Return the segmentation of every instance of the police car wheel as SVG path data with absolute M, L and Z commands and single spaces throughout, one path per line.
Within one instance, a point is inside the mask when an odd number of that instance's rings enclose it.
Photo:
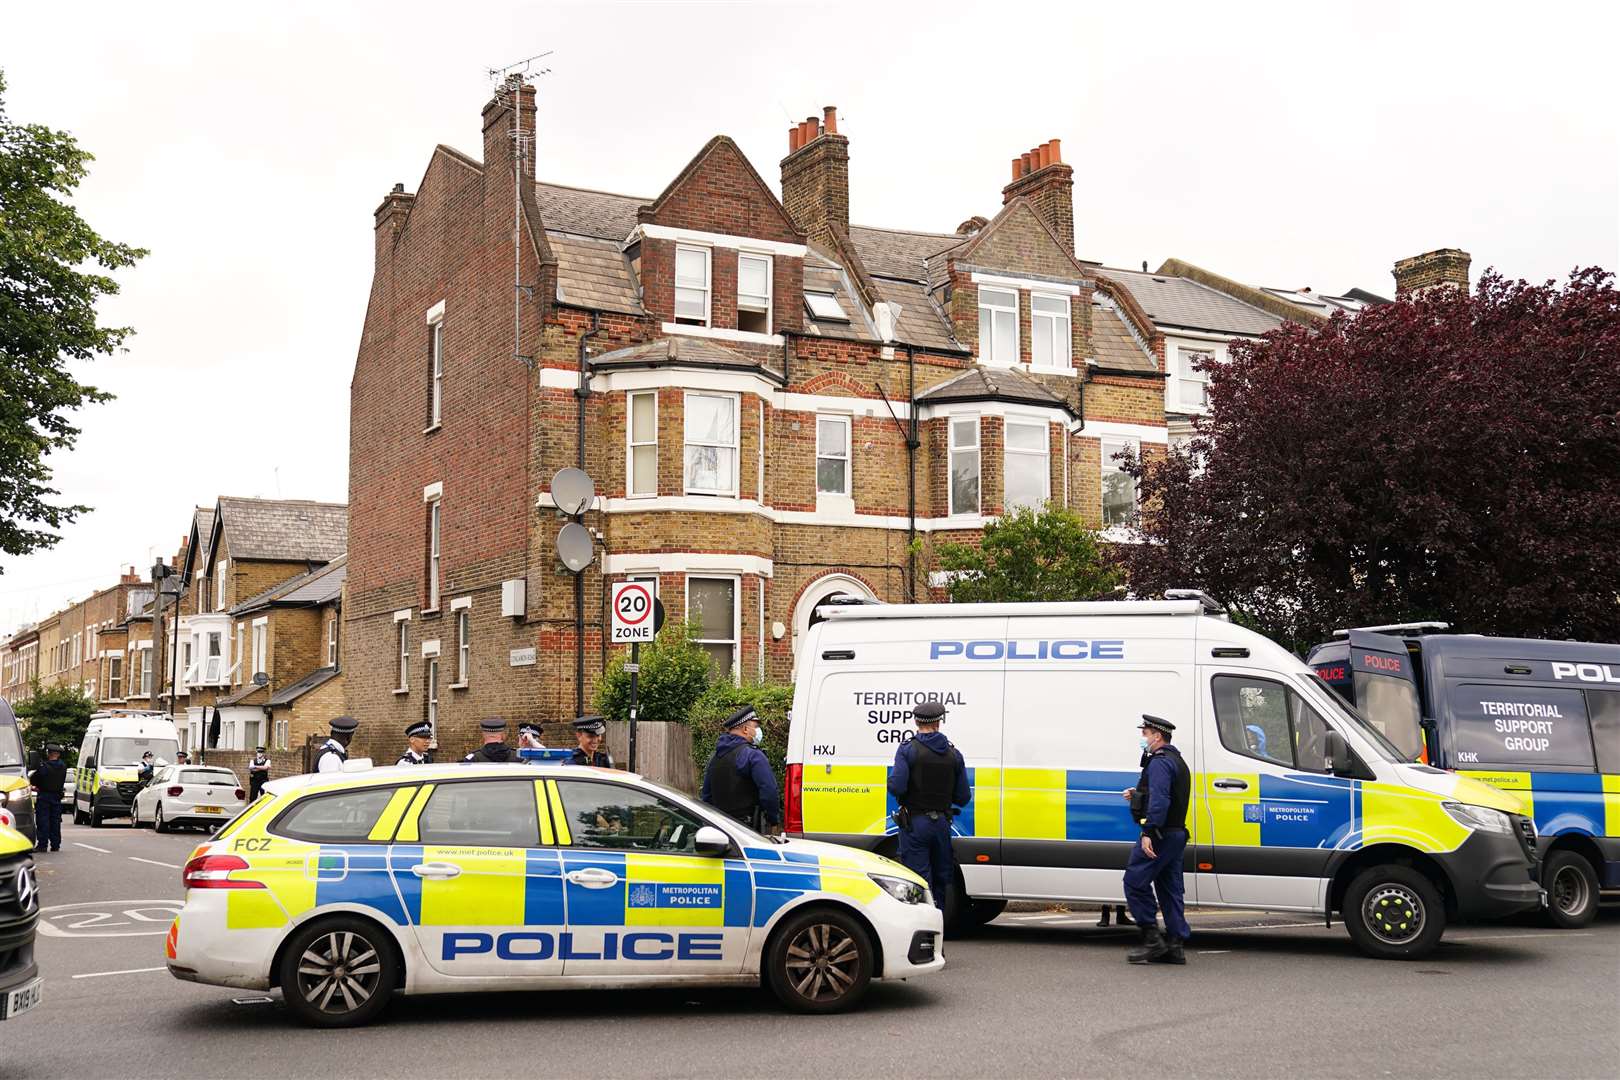
M 1342 915 L 1351 938 L 1363 954 L 1382 959 L 1418 959 L 1428 954 L 1438 943 L 1445 927 L 1444 902 L 1438 889 L 1427 877 L 1411 867 L 1391 864 L 1365 869 L 1351 882 L 1343 902 Z
M 154 830 L 159 833 L 165 833 L 170 831 L 170 826 L 165 823 L 161 801 L 156 806 L 154 820 Z
M 1546 921 L 1555 928 L 1570 929 L 1584 927 L 1593 921 L 1597 912 L 1598 878 L 1591 864 L 1575 851 L 1561 850 L 1548 855 L 1542 871 L 1542 881 L 1548 895 L 1548 903 L 1545 912 Z
M 773 938 L 767 969 L 769 985 L 781 1002 L 794 1011 L 810 1013 L 832 1013 L 850 1008 L 865 994 L 874 967 L 875 951 L 868 933 L 853 917 L 829 908 L 816 908 L 790 917 Z
M 319 921 L 299 931 L 285 948 L 280 964 L 280 983 L 286 1007 L 303 1023 L 317 1027 L 346 1027 L 367 1024 L 383 1010 L 394 992 L 398 974 L 393 947 L 379 928 L 361 919 L 338 917 Z

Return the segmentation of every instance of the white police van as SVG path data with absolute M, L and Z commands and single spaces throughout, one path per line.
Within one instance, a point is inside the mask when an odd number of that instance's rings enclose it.
M 1171 719 L 1194 780 L 1185 868 L 1188 904 L 1341 914 L 1357 946 L 1375 956 L 1410 959 L 1432 950 L 1450 917 L 1502 915 L 1538 905 L 1533 829 L 1518 799 L 1478 781 L 1411 762 L 1294 656 L 1258 634 L 1234 625 L 1200 599 L 1047 604 L 828 606 L 806 636 L 799 656 L 788 750 L 787 833 L 893 853 L 895 805 L 885 786 L 898 744 L 911 735 L 911 706 L 933 698 L 947 705 L 944 732 L 966 757 L 974 798 L 953 824 L 958 886 L 946 920 L 958 928 L 995 917 L 1011 899 L 1121 903 L 1122 871 L 1140 832 L 1121 793 L 1139 779 L 1137 727 L 1144 712 Z

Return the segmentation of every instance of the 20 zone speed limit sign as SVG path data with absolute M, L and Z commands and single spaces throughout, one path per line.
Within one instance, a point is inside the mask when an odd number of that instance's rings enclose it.
M 612 591 L 612 614 L 611 639 L 614 644 L 652 643 L 655 632 L 655 586 L 649 582 L 615 582 Z

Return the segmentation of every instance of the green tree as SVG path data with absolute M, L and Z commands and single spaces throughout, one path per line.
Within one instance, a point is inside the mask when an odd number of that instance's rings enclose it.
M 31 697 L 17 704 L 14 709 L 26 749 L 43 751 L 47 743 L 59 743 L 64 749 L 64 759 L 73 764 L 97 703 L 76 686 L 62 685 L 45 688 L 35 679 Z
M 738 686 L 726 679 L 712 687 L 696 704 L 689 714 L 693 756 L 700 778 L 723 730 L 722 724 L 739 706 L 746 704 L 753 706 L 760 719 L 763 740 L 761 746 L 776 776 L 779 790 L 785 792 L 785 758 L 788 736 L 788 718 L 793 696 L 793 686 L 763 683 Z
M 111 395 L 73 379 L 66 364 L 112 354 L 133 331 L 127 327 L 105 327 L 98 323 L 97 300 L 118 291 L 117 282 L 105 274 L 85 271 L 92 264 L 110 272 L 134 264 L 147 251 L 102 239 L 80 216 L 67 199 L 84 179 L 91 156 L 71 134 L 36 124 L 18 124 L 4 110 L 5 77 L 0 73 L 0 554 L 19 555 L 57 543 L 56 533 L 89 507 L 53 504 L 47 454 L 72 447 L 80 430 L 68 423 L 67 414 L 88 402 L 105 402 Z
M 945 543 L 938 548 L 938 567 L 950 575 L 946 588 L 952 602 L 989 602 L 1082 601 L 1112 596 L 1123 583 L 1123 573 L 1076 512 L 1052 505 L 1040 511 L 1021 507 L 984 526 L 981 545 Z
M 660 631 L 653 642 L 641 649 L 638 685 L 638 720 L 684 723 L 692 707 L 710 686 L 711 662 L 708 654 L 692 640 L 692 629 L 688 624 L 671 622 Z M 629 660 L 629 649 L 623 649 L 615 655 L 597 685 L 595 700 L 598 711 L 608 720 L 629 720 L 629 697 L 630 673 L 624 667 Z

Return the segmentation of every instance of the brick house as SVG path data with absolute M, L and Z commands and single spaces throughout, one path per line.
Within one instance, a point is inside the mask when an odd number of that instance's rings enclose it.
M 38 656 L 39 638 L 36 624 L 25 624 L 14 631 L 4 641 L 0 641 L 0 697 L 13 705 L 31 696 L 32 681 L 38 675 Z
M 610 653 L 603 632 L 609 583 L 629 578 L 655 579 L 670 619 L 690 619 L 719 669 L 738 679 L 785 679 L 815 603 L 837 594 L 897 601 L 927 598 L 935 543 L 976 538 L 985 521 L 1016 505 L 1056 501 L 1103 525 L 1104 450 L 1130 443 L 1161 453 L 1166 440 L 1162 363 L 1149 344 L 1154 328 L 1135 304 L 1116 298 L 1074 254 L 1073 174 L 1055 141 L 1017 158 L 998 213 L 935 234 L 851 225 L 847 140 L 832 109 L 791 129 L 778 197 L 729 137 L 711 138 L 655 198 L 591 191 L 533 179 L 533 90 L 509 83 L 485 108 L 483 160 L 438 145 L 414 194 L 398 184 L 375 211 L 376 265 L 351 387 L 350 544 L 344 624 L 347 709 L 362 721 L 357 746 L 380 758 L 397 747 L 405 723 L 432 718 L 449 753 L 469 748 L 484 714 L 557 722 L 573 716 Z M 553 545 L 565 518 L 550 495 L 551 476 L 576 465 L 594 477 L 597 496 L 582 517 L 596 540 L 595 561 L 577 578 L 561 567 Z
M 120 581 L 52 614 L 0 644 L 0 695 L 15 703 L 31 696 L 33 680 L 37 677 L 41 687 L 74 686 L 100 703 L 104 696 L 101 686 L 101 671 L 109 648 L 106 636 L 125 619 L 129 592 L 142 585 L 133 568 L 122 575 Z

